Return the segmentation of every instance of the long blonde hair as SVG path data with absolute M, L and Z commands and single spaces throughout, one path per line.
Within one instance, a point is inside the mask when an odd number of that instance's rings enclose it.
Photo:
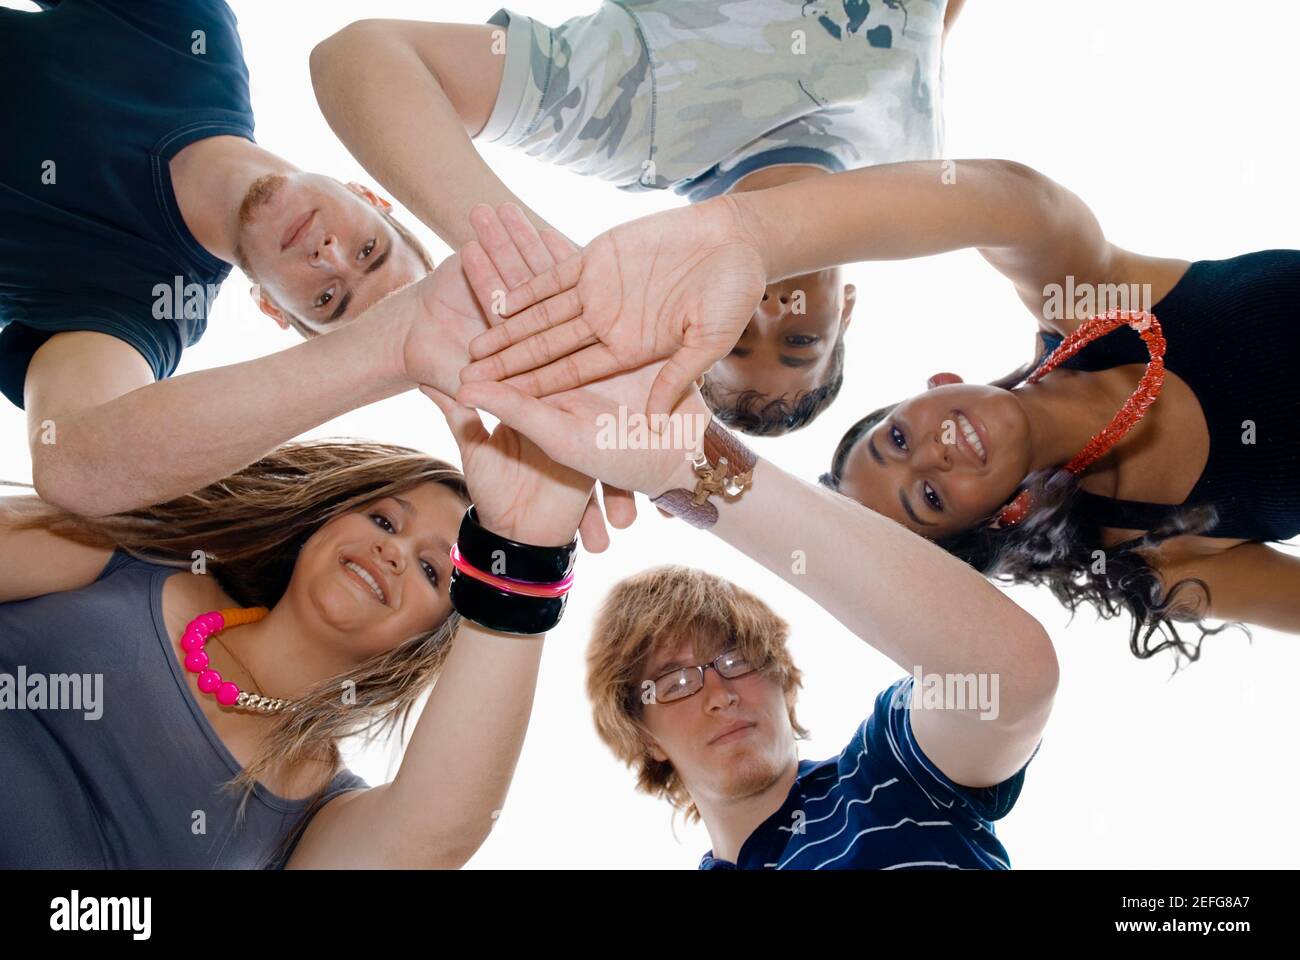
M 222 589 L 240 605 L 273 607 L 286 593 L 302 544 L 327 522 L 362 505 L 427 482 L 442 484 L 469 504 L 469 492 L 459 469 L 414 449 L 368 441 L 332 439 L 290 442 L 227 478 L 165 503 L 100 518 L 84 518 L 38 501 L 12 529 L 42 528 L 72 540 L 103 548 L 119 548 L 141 560 L 189 569 L 198 550 Z M 348 736 L 382 737 L 397 728 L 403 741 L 413 705 L 440 673 L 460 618 L 453 612 L 442 624 L 315 686 L 294 710 L 274 715 L 271 729 L 255 759 L 228 785 L 242 791 L 240 815 L 260 776 L 282 763 L 290 767 L 304 761 L 324 761 L 336 770 L 341 761 L 337 741 Z M 320 805 L 328 780 L 322 783 L 271 862 L 287 853 Z M 355 692 L 355 703 L 345 703 L 340 690 Z

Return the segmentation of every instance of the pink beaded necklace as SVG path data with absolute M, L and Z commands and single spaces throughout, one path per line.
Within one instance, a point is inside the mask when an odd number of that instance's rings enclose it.
M 200 691 L 214 696 L 221 705 L 262 713 L 273 713 L 291 706 L 291 701 L 283 698 L 271 698 L 241 690 L 235 683 L 223 680 L 221 673 L 209 667 L 210 659 L 204 648 L 208 639 L 230 628 L 259 621 L 269 613 L 266 607 L 239 608 L 233 607 L 202 614 L 190 621 L 182 635 L 181 646 L 186 653 L 184 664 L 187 671 L 198 674 L 197 685 Z

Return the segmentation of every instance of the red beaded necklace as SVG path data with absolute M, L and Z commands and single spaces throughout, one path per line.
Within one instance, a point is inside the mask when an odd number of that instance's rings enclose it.
M 1162 390 L 1165 377 L 1164 359 L 1166 342 L 1162 329 L 1155 315 L 1145 311 L 1117 311 L 1085 321 L 1062 342 L 1026 380 L 1027 385 L 1036 383 L 1089 344 L 1123 325 L 1128 325 L 1140 334 L 1147 347 L 1150 359 L 1138 385 L 1106 427 L 1094 436 L 1077 455 L 1068 462 L 1063 469 L 1076 477 L 1103 456 L 1143 418 Z M 1032 497 L 1028 489 L 1023 489 L 1001 511 L 992 526 L 995 530 L 1013 526 L 1025 518 L 1032 507 Z

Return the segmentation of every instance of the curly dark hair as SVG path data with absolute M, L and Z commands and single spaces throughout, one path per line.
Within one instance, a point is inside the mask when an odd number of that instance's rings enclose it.
M 716 387 L 706 373 L 701 389 L 701 395 L 717 420 L 727 426 L 753 436 L 778 436 L 806 426 L 824 411 L 838 395 L 843 384 L 845 351 L 842 330 L 833 348 L 827 377 L 819 387 L 796 394 L 792 400 L 787 401 L 784 395 L 775 398 L 755 390 L 725 392 Z
M 1033 494 L 1034 509 L 1029 516 L 1011 528 L 993 529 L 983 521 L 962 532 L 934 541 L 994 581 L 1009 584 L 1045 585 L 1073 615 L 1083 603 L 1093 606 L 1100 619 L 1111 619 L 1126 612 L 1131 616 L 1130 649 L 1137 658 L 1147 659 L 1164 650 L 1173 649 L 1176 671 L 1185 657 L 1189 663 L 1198 659 L 1204 638 L 1234 625 L 1250 632 L 1240 623 L 1226 623 L 1211 629 L 1202 622 L 1210 603 L 1209 586 L 1199 578 L 1184 578 L 1165 591 L 1157 571 L 1145 560 L 1142 552 L 1174 536 L 1202 533 L 1212 528 L 1218 520 L 1214 506 L 1196 506 L 1177 511 L 1163 523 L 1143 535 L 1106 548 L 1101 545 L 1101 527 L 1075 509 L 1078 479 L 1064 470 L 1048 469 L 1031 474 L 1022 484 Z M 838 492 L 846 459 L 857 442 L 891 412 L 897 403 L 875 410 L 849 428 L 835 450 L 830 470 L 820 476 L 819 483 Z M 1174 621 L 1193 623 L 1201 633 L 1193 642 L 1181 637 Z M 1010 377 L 995 384 L 1009 389 Z

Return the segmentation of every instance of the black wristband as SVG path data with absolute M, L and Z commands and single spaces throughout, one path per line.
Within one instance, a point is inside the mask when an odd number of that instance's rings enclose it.
M 513 579 L 539 583 L 552 583 L 562 580 L 572 571 L 577 551 L 577 537 L 564 546 L 540 546 L 521 543 L 498 535 L 484 528 L 479 521 L 475 508 L 471 505 L 464 516 L 459 530 L 457 544 L 460 554 L 472 565 L 483 571 Z
M 508 633 L 525 635 L 545 633 L 558 624 L 566 604 L 568 594 L 555 598 L 540 598 L 504 592 L 453 568 L 450 580 L 449 593 L 452 606 L 462 617 L 485 628 Z

